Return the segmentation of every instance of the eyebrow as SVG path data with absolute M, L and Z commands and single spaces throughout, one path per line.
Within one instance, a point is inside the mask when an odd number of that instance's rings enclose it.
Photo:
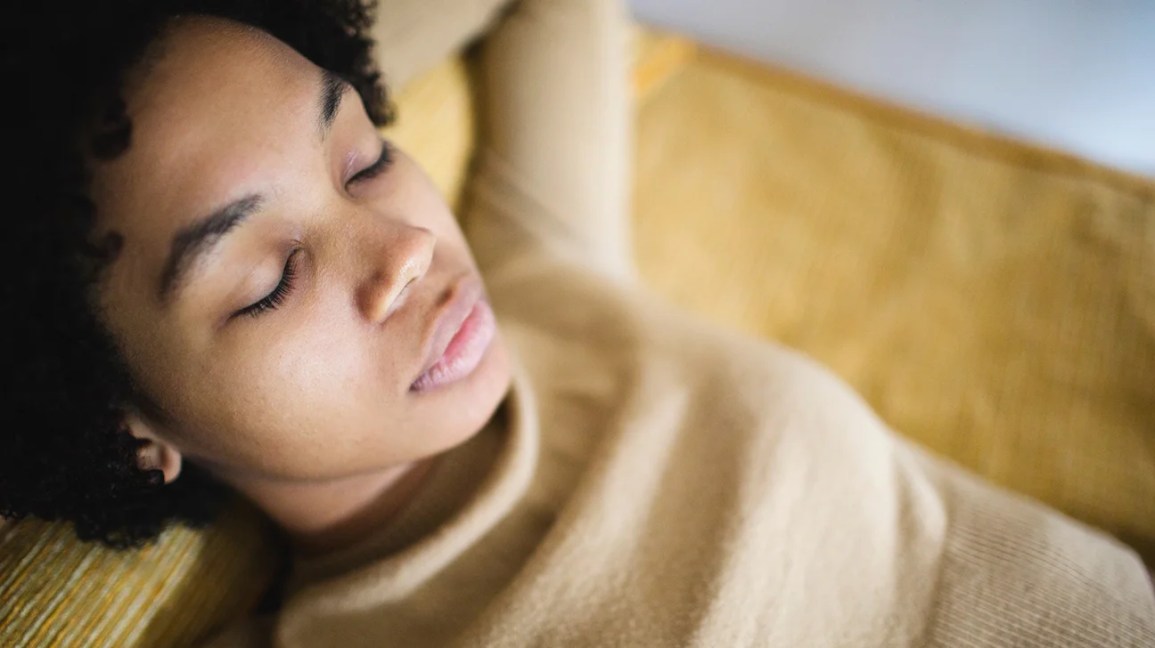
M 260 194 L 253 194 L 232 202 L 177 232 L 173 238 L 161 278 L 159 297 L 163 304 L 171 300 L 184 284 L 190 269 L 196 261 L 204 256 L 219 242 L 221 238 L 259 209 L 264 200 Z
M 336 74 L 328 70 L 322 70 L 322 89 L 320 99 L 319 123 L 322 139 L 326 138 L 338 112 L 346 90 L 351 87 L 349 83 Z
M 177 232 L 172 240 L 159 285 L 158 298 L 164 304 L 174 299 L 187 280 L 190 270 L 219 243 L 223 237 L 261 208 L 265 200 L 262 194 L 251 194 L 226 205 Z M 343 98 L 350 84 L 338 75 L 328 70 L 322 70 L 321 87 L 318 109 L 318 124 L 322 141 L 326 140 L 339 110 Z

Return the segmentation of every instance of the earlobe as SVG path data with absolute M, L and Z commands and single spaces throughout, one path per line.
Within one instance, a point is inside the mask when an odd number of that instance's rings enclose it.
M 159 470 L 163 473 L 165 485 L 172 482 L 180 475 L 182 464 L 182 455 L 176 447 L 167 442 L 159 436 L 153 426 L 138 413 L 130 410 L 126 415 L 125 423 L 131 435 L 139 441 L 137 452 L 138 467 L 147 470 Z

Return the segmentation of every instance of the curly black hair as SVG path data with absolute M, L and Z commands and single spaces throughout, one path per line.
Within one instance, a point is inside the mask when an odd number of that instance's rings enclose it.
M 141 63 L 174 16 L 209 15 L 246 23 L 276 36 L 314 62 L 348 80 L 359 93 L 372 120 L 380 126 L 391 118 L 390 106 L 373 60 L 367 31 L 373 18 L 373 3 L 353 0 L 168 0 L 18 2 L 0 11 L 0 70 L 6 86 L 0 125 L 11 171 L 0 173 L 5 250 L 0 295 L 7 333 L 0 386 L 3 436 L 0 442 L 0 516 L 72 521 L 79 537 L 121 548 L 140 545 L 153 539 L 172 521 L 201 525 L 212 519 L 228 492 L 195 466 L 187 466 L 180 478 L 166 485 L 159 471 L 139 469 L 136 456 L 139 445 L 123 425 L 126 406 L 137 401 L 133 382 L 114 340 L 102 324 L 93 299 L 103 265 L 118 252 L 115 239 L 97 244 L 91 240 L 95 207 L 88 195 L 90 161 L 115 157 L 131 146 L 132 127 L 122 97 L 126 75 Z

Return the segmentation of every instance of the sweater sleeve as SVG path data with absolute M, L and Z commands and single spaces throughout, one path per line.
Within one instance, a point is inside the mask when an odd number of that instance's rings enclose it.
M 1133 550 L 1110 536 L 1029 499 L 988 484 L 942 460 L 914 448 L 912 450 L 940 484 L 950 521 L 941 563 L 927 645 L 976 647 L 1017 646 L 1155 647 L 1155 593 L 1142 562 Z M 1007 636 L 1007 628 L 1019 628 L 1014 637 Z
M 377 5 L 375 18 L 371 31 L 375 46 L 375 57 L 386 83 L 394 88 L 398 88 L 477 39 L 490 27 L 511 0 L 381 0 Z
M 629 39 L 628 17 L 620 0 L 520 0 L 481 41 L 480 62 L 479 153 L 470 191 L 471 210 L 465 214 L 465 229 L 485 272 L 486 261 L 509 256 L 511 231 L 537 249 L 616 279 L 633 279 L 629 227 L 628 190 L 630 186 L 630 93 L 627 83 Z

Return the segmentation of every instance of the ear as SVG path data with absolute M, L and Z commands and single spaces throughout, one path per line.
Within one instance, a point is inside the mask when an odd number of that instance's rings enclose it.
M 156 427 L 137 411 L 130 409 L 125 415 L 125 423 L 131 435 L 139 440 L 140 444 L 137 451 L 138 466 L 142 469 L 149 470 L 160 470 L 163 474 L 165 484 L 171 483 L 179 476 L 182 465 L 182 455 L 178 449 L 170 443 L 164 440 L 157 432 Z

